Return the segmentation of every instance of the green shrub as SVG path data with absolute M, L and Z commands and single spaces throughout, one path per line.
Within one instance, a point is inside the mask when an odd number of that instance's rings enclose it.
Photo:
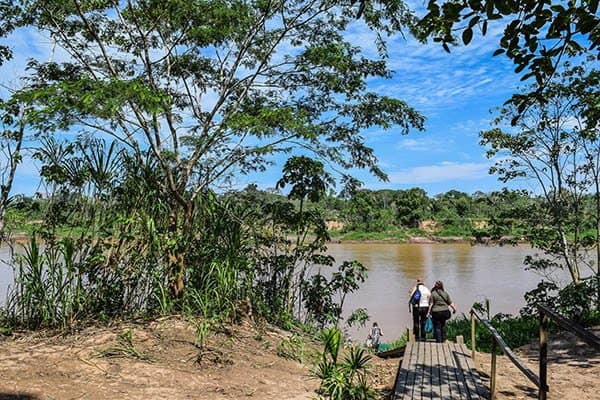
M 345 355 L 343 361 L 339 361 L 338 357 L 343 344 L 340 330 L 336 328 L 331 328 L 323 331 L 322 339 L 324 344 L 324 350 L 319 361 L 315 366 L 313 370 L 313 376 L 320 380 L 319 399 L 338 400 L 346 400 L 350 399 L 363 400 L 371 400 L 376 398 L 376 393 L 368 386 L 367 381 L 369 366 L 369 362 L 372 357 L 363 347 L 351 347 Z
M 504 314 L 496 314 L 490 321 L 492 325 L 496 329 L 507 345 L 511 348 L 516 348 L 530 343 L 539 337 L 539 323 L 537 319 L 528 317 L 515 317 Z M 471 323 L 469 318 L 463 316 L 450 321 L 446 325 L 446 332 L 449 340 L 455 340 L 456 336 L 463 336 L 468 347 L 471 347 Z M 491 352 L 493 339 L 491 333 L 483 326 L 477 322 L 475 339 L 477 351 Z

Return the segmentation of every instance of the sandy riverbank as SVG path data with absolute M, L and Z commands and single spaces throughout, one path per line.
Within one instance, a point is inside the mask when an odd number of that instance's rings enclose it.
M 291 334 L 274 328 L 257 327 L 249 322 L 223 329 L 211 336 L 204 350 L 196 346 L 195 329 L 187 322 L 177 318 L 169 318 L 149 323 L 120 325 L 109 327 L 91 327 L 72 335 L 45 336 L 38 333 L 0 338 L 0 399 L 48 400 L 53 399 L 198 399 L 202 400 L 251 398 L 260 400 L 283 399 L 297 400 L 314 398 L 318 383 L 309 376 L 309 365 L 278 356 L 278 345 Z M 597 400 L 597 391 L 600 386 L 600 356 L 569 334 L 560 334 L 550 339 L 549 399 L 572 400 Z M 537 397 L 535 388 L 505 356 L 498 356 L 498 387 L 497 399 L 529 399 Z M 400 358 L 382 360 L 375 356 L 371 362 L 372 372 L 371 384 L 377 390 L 379 398 L 384 399 L 393 386 Z M 117 337 L 127 330 L 131 331 L 134 347 L 142 357 L 118 355 L 119 342 Z M 490 354 L 477 354 L 477 365 L 484 383 L 489 386 Z M 535 344 L 517 349 L 517 353 L 536 372 L 536 348 Z

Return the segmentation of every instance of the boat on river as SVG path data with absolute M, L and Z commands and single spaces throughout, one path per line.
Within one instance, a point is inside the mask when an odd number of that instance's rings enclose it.
M 373 354 L 381 358 L 394 358 L 403 356 L 406 346 L 406 344 L 399 347 L 392 347 L 388 344 L 382 342 L 379 347 L 381 348 Z

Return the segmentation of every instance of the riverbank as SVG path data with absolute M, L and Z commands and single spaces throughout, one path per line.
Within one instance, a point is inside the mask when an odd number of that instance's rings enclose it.
M 198 347 L 195 326 L 180 318 L 173 317 L 139 324 L 118 324 L 108 327 L 90 327 L 71 335 L 50 335 L 46 332 L 0 337 L 0 377 L 0 399 L 27 399 L 31 400 L 124 398 L 131 399 L 198 399 L 202 400 L 251 398 L 261 400 L 306 400 L 315 398 L 318 382 L 310 377 L 310 355 L 318 344 L 307 341 L 296 349 L 295 356 L 305 357 L 304 361 L 292 360 L 282 344 L 294 337 L 291 333 L 245 321 L 238 325 L 224 327 L 211 335 L 203 347 Z M 573 400 L 591 400 L 597 398 L 597 389 L 600 385 L 600 356 L 570 334 L 562 333 L 550 337 L 549 350 L 549 399 Z M 528 399 L 537 397 L 535 388 L 507 357 L 497 356 L 497 399 Z M 400 358 L 383 359 L 372 357 L 369 385 L 377 391 L 377 398 L 384 399 L 392 391 Z M 537 371 L 537 346 L 533 344 L 514 350 L 532 370 Z M 484 384 L 489 388 L 490 354 L 477 353 L 476 365 Z M 131 343 L 123 341 L 126 331 L 130 333 Z
M 311 344 L 297 348 L 293 355 L 285 344 L 292 341 L 292 334 L 272 327 L 261 327 L 248 321 L 236 325 L 223 327 L 210 334 L 203 343 L 199 343 L 197 329 L 190 323 L 180 318 L 174 317 L 140 324 L 118 324 L 108 327 L 90 327 L 71 335 L 50 335 L 46 332 L 0 337 L 2 350 L 0 357 L 0 399 L 113 399 L 124 398 L 132 400 L 161 399 L 183 399 L 192 398 L 202 400 L 251 398 L 268 400 L 283 399 L 303 400 L 313 398 L 318 382 L 309 376 L 310 364 L 309 360 Z
M 461 244 L 465 243 L 492 246 L 498 246 L 518 244 L 526 244 L 528 242 L 522 238 L 507 236 L 502 237 L 498 239 L 494 239 L 486 237 L 482 238 L 459 236 L 419 236 L 397 237 L 391 236 L 387 237 L 383 236 L 374 238 L 367 236 L 363 238 L 355 238 L 351 236 L 349 237 L 338 235 L 331 237 L 331 243 L 386 243 L 397 244 L 401 243 L 416 244 L 435 244 L 439 243 L 444 244 L 450 243 Z

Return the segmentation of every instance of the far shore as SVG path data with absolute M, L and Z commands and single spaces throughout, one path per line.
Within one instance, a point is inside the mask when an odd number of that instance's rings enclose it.
M 514 244 L 525 244 L 529 242 L 521 238 L 511 237 L 502 237 L 499 239 L 483 238 L 478 240 L 477 238 L 473 237 L 451 236 L 415 236 L 404 239 L 393 238 L 377 239 L 346 239 L 339 237 L 332 237 L 330 241 L 332 243 L 379 243 L 402 244 L 466 244 L 464 243 L 479 245 L 500 246 Z
M 383 238 L 348 239 L 338 236 L 332 236 L 329 243 L 378 243 L 401 244 L 466 244 L 500 246 L 514 244 L 524 244 L 529 243 L 522 238 L 508 236 L 504 236 L 498 239 L 494 239 L 487 237 L 482 238 L 458 236 L 438 236 L 433 235 L 429 236 L 412 236 L 404 238 L 391 237 Z M 14 244 L 27 244 L 32 236 L 28 233 L 18 232 L 16 233 L 11 233 L 9 237 L 10 242 Z

